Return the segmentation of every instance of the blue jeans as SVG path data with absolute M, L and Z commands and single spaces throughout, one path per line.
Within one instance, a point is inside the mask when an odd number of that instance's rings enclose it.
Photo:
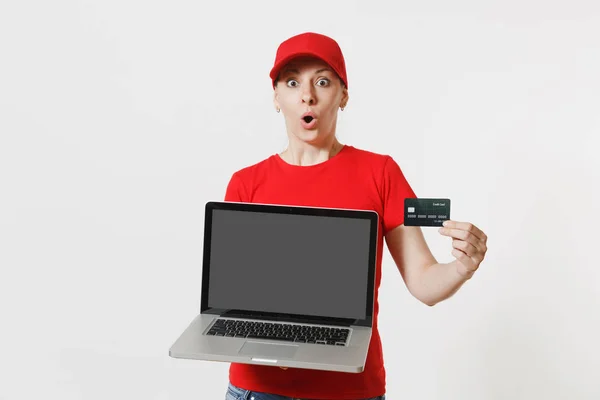
M 229 384 L 226 395 L 225 400 L 303 400 L 280 395 L 264 393 L 260 392 L 255 392 L 239 388 L 230 383 Z M 367 399 L 356 399 L 359 400 L 385 400 L 385 395 Z

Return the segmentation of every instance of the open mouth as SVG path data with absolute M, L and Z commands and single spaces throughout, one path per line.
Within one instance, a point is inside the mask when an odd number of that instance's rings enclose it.
M 311 116 L 306 116 L 302 118 L 306 123 L 310 123 L 314 118 Z

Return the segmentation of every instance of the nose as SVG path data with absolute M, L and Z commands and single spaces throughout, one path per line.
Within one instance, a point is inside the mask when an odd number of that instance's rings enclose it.
M 302 102 L 308 104 L 308 105 L 312 105 L 316 103 L 316 96 L 314 91 L 312 85 L 308 85 L 307 87 L 306 85 L 302 92 Z

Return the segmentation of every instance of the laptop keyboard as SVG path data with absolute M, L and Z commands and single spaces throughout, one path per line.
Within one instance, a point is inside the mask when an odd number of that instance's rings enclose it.
M 304 343 L 309 343 L 341 346 L 345 346 L 350 329 L 328 327 L 262 322 L 237 320 L 223 319 L 218 319 L 207 333 L 209 335 L 242 338 L 265 339 Z

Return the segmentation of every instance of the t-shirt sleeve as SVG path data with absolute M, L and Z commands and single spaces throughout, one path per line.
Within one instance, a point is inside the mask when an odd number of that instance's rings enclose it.
M 406 179 L 401 169 L 392 157 L 387 156 L 385 161 L 382 181 L 383 205 L 383 221 L 384 235 L 398 226 L 404 223 L 404 198 L 416 198 L 417 196 Z
M 225 197 L 224 201 L 239 202 L 248 202 L 248 198 L 246 190 L 242 180 L 237 171 L 232 176 L 228 184 L 226 191 Z

